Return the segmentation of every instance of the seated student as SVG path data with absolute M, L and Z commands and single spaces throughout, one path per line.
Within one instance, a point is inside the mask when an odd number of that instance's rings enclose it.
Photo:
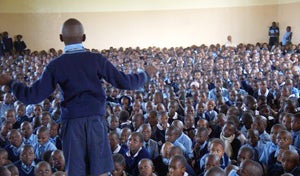
M 250 129 L 249 128 L 247 135 L 248 141 L 245 145 L 245 146 L 249 146 L 253 150 L 254 154 L 253 159 L 254 161 L 258 161 L 261 156 L 265 146 L 266 145 L 262 143 L 259 139 L 259 134 L 258 130 Z
M 196 124 L 198 120 L 201 119 L 209 119 L 209 118 L 208 114 L 205 113 L 207 109 L 206 108 L 206 103 L 201 101 L 196 105 L 196 111 L 195 122 Z
M 157 176 L 154 172 L 154 166 L 152 160 L 148 159 L 143 159 L 138 163 L 139 175 L 140 176 Z
M 198 174 L 200 171 L 199 164 L 200 160 L 208 151 L 208 140 L 209 138 L 208 133 L 208 129 L 204 127 L 199 127 L 201 128 L 197 128 L 196 133 L 195 140 L 193 146 L 194 159 L 193 160 L 192 165 L 195 170 L 196 173 Z
M 53 166 L 56 171 L 65 171 L 65 159 L 63 153 L 63 151 L 61 150 L 54 150 L 51 154 L 51 159 L 53 163 Z
M 215 167 L 219 167 L 220 165 L 220 159 L 217 155 L 213 154 L 208 154 L 207 156 L 206 154 L 205 163 L 204 169 L 203 172 L 199 175 L 202 176 L 206 173 L 204 172 L 208 171 L 210 168 Z
M 210 121 L 214 121 L 217 116 L 218 113 L 214 110 L 215 108 L 215 104 L 214 100 L 208 100 L 206 104 L 207 109 L 205 113 L 208 118 L 205 120 L 208 120 L 210 123 Z
M 5 166 L 11 162 L 8 160 L 8 153 L 5 149 L 1 148 L 0 149 L 0 167 Z
M 34 170 L 34 176 L 51 176 L 52 172 L 51 167 L 49 163 L 45 161 L 40 161 L 36 166 Z
M 289 132 L 290 130 L 291 132 L 291 124 L 292 126 L 291 122 L 294 115 L 291 113 L 284 113 L 282 116 L 281 124 L 283 124 Z
M 11 164 L 7 166 L 8 170 L 11 172 L 11 176 L 20 176 L 18 168 L 13 164 Z
M 108 123 L 108 132 L 114 131 L 118 133 L 119 136 L 121 133 L 121 129 L 119 127 L 119 119 L 118 117 L 114 115 L 110 115 L 107 119 Z
M 114 153 L 112 157 L 113 157 L 114 166 L 114 170 L 109 173 L 113 176 L 128 176 L 128 174 L 125 170 L 126 164 L 125 159 L 123 155 L 118 153 Z
M 144 138 L 144 140 L 143 145 L 145 149 L 149 152 L 151 159 L 155 159 L 159 154 L 158 149 L 158 145 L 156 141 L 150 138 L 151 136 L 152 131 L 151 128 L 150 124 L 143 124 L 138 131 L 138 132 L 142 133 L 142 134 Z
M 22 137 L 21 133 L 17 130 L 16 129 L 12 129 L 8 134 L 8 139 L 10 143 L 10 145 L 6 146 L 5 149 L 7 150 L 8 154 L 8 158 L 11 162 L 15 162 L 20 159 L 19 158 L 21 149 L 24 145 L 24 143 L 22 141 Z
M 184 119 L 184 127 L 183 131 L 193 142 L 195 135 L 195 122 L 194 117 L 195 119 L 194 115 L 190 114 L 187 114 Z
M 153 160 L 154 166 L 156 171 L 159 176 L 162 175 L 167 175 L 168 169 L 168 165 L 170 157 L 170 155 L 169 155 L 171 147 L 174 146 L 173 144 L 169 142 L 165 142 L 162 146 L 162 147 L 160 151 L 160 155 L 156 158 Z
M 291 132 L 293 140 L 293 144 L 299 151 L 300 149 L 300 113 L 296 113 L 292 118 L 291 125 L 291 130 L 292 130 Z
M 220 167 L 224 169 L 231 163 L 231 161 L 227 154 L 225 152 L 225 146 L 224 142 L 221 139 L 215 138 L 211 140 L 208 145 L 208 153 L 203 156 L 200 160 L 200 169 L 204 170 L 205 159 L 206 155 L 211 154 L 216 154 L 220 159 Z
M 179 134 L 179 135 L 177 139 L 175 140 L 182 144 L 185 147 L 186 151 L 185 149 L 185 154 L 189 160 L 193 158 L 194 156 L 193 157 L 192 144 L 192 140 L 183 132 L 184 126 L 183 122 L 179 120 L 174 120 L 172 123 L 172 125 L 176 126 L 179 131 L 178 130 Z
M 126 163 L 126 168 L 125 170 L 130 174 L 134 176 L 137 176 L 138 174 L 138 163 L 141 159 L 146 158 L 150 159 L 150 156 L 148 152 L 144 147 L 143 149 L 143 143 L 144 141 L 143 136 L 141 133 L 137 132 L 133 132 L 130 136 L 128 140 L 129 145 L 129 149 L 124 156 Z
M 179 105 L 177 101 L 175 100 L 173 100 L 169 102 L 168 105 L 168 118 L 169 116 L 168 123 L 171 124 L 174 120 L 178 120 L 183 121 L 184 118 L 180 115 L 177 112 L 179 108 Z
M 7 136 L 8 132 L 12 129 L 12 123 L 7 121 L 3 121 L 5 122 L 2 122 L 0 134 L 0 146 L 1 148 L 5 148 L 8 144 L 9 146 L 9 140 L 8 142 Z
M 170 126 L 168 122 L 169 117 L 168 116 L 167 112 L 162 112 L 158 114 L 158 122 L 156 126 L 157 126 L 156 130 L 155 131 L 154 137 L 155 139 L 158 143 L 159 148 L 161 148 L 162 145 L 165 141 L 165 137 L 166 129 Z
M 170 158 L 174 156 L 179 155 L 184 156 L 187 160 L 187 157 L 185 157 L 183 152 L 181 148 L 177 146 L 172 146 L 170 149 L 169 156 Z M 187 163 L 186 167 L 185 165 L 186 169 L 186 172 L 190 175 L 194 176 L 195 174 L 194 170 L 188 162 Z
M 281 166 L 282 162 L 281 154 L 286 150 L 289 150 L 297 152 L 297 151 L 293 145 L 292 144 L 292 138 L 290 132 L 289 132 L 286 130 L 282 130 L 277 134 L 277 138 L 276 141 L 278 148 L 277 146 L 276 150 L 269 154 L 268 167 L 268 173 L 277 173 L 278 167 L 279 166 Z
M 240 148 L 240 149 L 238 153 L 237 162 L 235 165 L 232 164 L 226 167 L 225 172 L 226 172 L 228 176 L 236 176 L 240 165 L 244 160 L 248 159 L 253 160 L 254 154 L 254 152 L 251 147 L 244 145 Z
M 119 144 L 122 146 L 126 149 L 128 148 L 128 139 L 132 132 L 130 128 L 126 127 L 121 129 L 120 140 L 121 143 Z
M 252 160 L 247 159 L 243 161 L 242 162 L 238 171 L 238 175 L 241 176 L 263 176 L 263 169 L 261 165 L 259 163 Z
M 37 144 L 37 137 L 34 133 L 33 135 L 33 127 L 31 123 L 27 121 L 26 121 L 21 124 L 21 131 L 23 135 L 23 140 L 25 145 L 26 144 L 33 146 Z
M 186 156 L 188 156 L 187 150 L 185 146 L 181 143 L 178 141 L 179 135 L 180 137 L 180 132 L 178 128 L 176 126 L 172 125 L 166 129 L 165 140 L 166 141 L 171 142 L 172 144 L 181 148 L 185 155 Z
M 20 126 L 21 125 L 17 123 L 16 114 L 15 110 L 13 109 L 9 109 L 5 111 L 4 116 L 4 121 L 7 121 L 12 123 L 12 128 L 14 129 L 18 129 Z
M 33 147 L 30 145 L 26 145 L 22 147 L 20 155 L 20 159 L 14 163 L 18 169 L 19 171 L 20 176 L 34 176 L 34 169 L 37 163 L 37 160 L 35 160 L 35 155 Z
M 48 128 L 50 129 L 50 141 L 55 145 L 57 149 L 62 149 L 62 141 L 60 135 L 58 135 L 59 129 L 59 124 L 57 124 L 57 123 L 53 121 L 48 124 Z
M 46 126 L 47 127 L 49 123 L 50 123 L 52 119 L 51 118 L 51 114 L 48 112 L 42 112 L 41 119 L 41 124 L 42 126 Z
M 299 157 L 299 156 L 298 152 L 287 150 L 282 153 L 282 166 L 285 173 L 290 173 L 296 176 L 296 175 L 300 175 Z
M 235 134 L 236 134 L 236 127 L 234 123 L 230 121 L 226 121 L 224 127 L 223 125 L 222 131 L 220 135 L 220 139 L 224 142 L 225 146 L 225 152 L 230 158 L 231 159 L 236 160 L 237 158 L 238 151 L 241 146 L 241 142 L 237 137 Z
M 181 155 L 177 155 L 170 158 L 168 173 L 169 176 L 185 176 L 190 175 L 186 172 L 186 168 L 187 162 L 185 157 Z
M 132 124 L 130 120 L 130 115 L 128 111 L 122 110 L 119 115 L 120 124 L 120 128 L 122 129 L 126 127 L 132 130 L 133 130 Z
M 281 124 L 275 124 L 271 129 L 270 135 L 271 139 L 272 140 L 266 143 L 263 151 L 259 160 L 262 164 L 267 165 L 269 158 L 269 154 L 273 152 L 278 148 L 276 140 L 277 139 L 277 135 L 280 131 L 285 130 L 286 130 L 286 127 Z
M 38 142 L 34 147 L 35 154 L 37 159 L 43 160 L 42 159 L 45 152 L 51 150 L 49 151 L 53 151 L 57 149 L 55 145 L 49 140 L 50 136 L 50 131 L 47 127 L 43 126 L 41 126 L 37 131 L 37 136 Z
M 204 176 L 226 176 L 226 174 L 224 170 L 222 168 L 214 166 L 215 167 L 212 167 L 205 172 Z
M 124 145 L 120 145 L 120 140 L 119 135 L 115 132 L 111 131 L 109 134 L 109 139 L 111 150 L 113 154 L 118 153 L 119 153 L 123 155 L 125 154 L 128 148 L 127 149 L 127 144 L 126 146 Z
M 144 119 L 143 114 L 139 113 L 135 114 L 132 116 L 132 122 L 133 130 L 136 131 L 137 131 L 142 124 L 144 124 Z
M 271 141 L 270 135 L 266 132 L 267 122 L 267 121 L 266 117 L 260 115 L 256 115 L 253 120 L 252 126 L 250 126 L 254 129 L 257 129 L 260 135 L 260 139 L 264 144 L 268 142 L 269 141 Z
M 244 111 L 241 116 L 241 121 L 243 125 L 241 128 L 241 133 L 246 136 L 249 129 L 250 129 L 253 122 L 254 114 L 254 112 L 250 110 L 246 110 L 248 111 Z

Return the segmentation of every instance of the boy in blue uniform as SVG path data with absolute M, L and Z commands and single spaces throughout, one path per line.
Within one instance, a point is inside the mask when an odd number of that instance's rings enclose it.
M 98 175 L 105 174 L 113 169 L 113 163 L 111 154 L 108 141 L 106 123 L 104 118 L 105 114 L 105 102 L 106 96 L 101 84 L 101 80 L 104 79 L 112 85 L 120 89 L 136 89 L 142 86 L 149 81 L 150 75 L 154 75 L 157 70 L 154 66 L 145 66 L 145 70 L 136 74 L 126 74 L 120 71 L 110 62 L 99 53 L 93 53 L 86 51 L 82 44 L 85 38 L 82 24 L 76 19 L 68 19 L 63 25 L 60 39 L 65 43 L 65 53 L 50 62 L 46 67 L 41 77 L 33 84 L 29 87 L 12 79 L 10 75 L 0 75 L 0 85 L 9 85 L 16 98 L 26 104 L 35 104 L 40 102 L 49 96 L 56 88 L 58 83 L 62 92 L 64 100 L 61 103 L 62 133 L 63 149 L 66 161 L 66 169 L 67 175 L 77 176 L 78 175 Z

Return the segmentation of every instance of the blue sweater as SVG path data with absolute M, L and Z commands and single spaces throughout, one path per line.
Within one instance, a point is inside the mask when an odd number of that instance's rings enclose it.
M 79 118 L 91 115 L 105 115 L 105 104 L 106 96 L 101 84 L 101 79 L 105 80 L 115 87 L 121 89 L 128 89 L 133 90 L 142 87 L 149 79 L 147 72 L 141 72 L 137 74 L 126 74 L 117 70 L 115 66 L 104 57 L 101 54 L 88 52 L 81 50 L 74 52 L 68 52 L 53 60 L 47 65 L 43 73 L 39 79 L 29 87 L 21 83 L 14 80 L 10 83 L 11 88 L 16 98 L 26 104 L 35 104 L 40 102 L 49 96 L 56 88 L 57 84 L 60 86 L 64 99 L 61 104 L 62 112 L 62 119 Z

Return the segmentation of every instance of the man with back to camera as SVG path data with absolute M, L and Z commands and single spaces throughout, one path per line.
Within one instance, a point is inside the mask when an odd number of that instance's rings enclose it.
M 157 69 L 151 65 L 145 66 L 145 70 L 135 74 L 126 74 L 117 70 L 105 57 L 98 53 L 93 53 L 86 51 L 82 44 L 86 37 L 82 25 L 77 19 L 71 18 L 64 22 L 60 36 L 60 40 L 65 43 L 64 54 L 50 62 L 39 79 L 29 87 L 15 80 L 9 75 L 0 75 L 0 85 L 9 85 L 16 98 L 26 104 L 35 104 L 40 102 L 49 96 L 56 88 L 57 83 L 60 87 L 65 99 L 61 103 L 61 107 L 63 151 L 66 161 L 66 169 L 67 175 L 73 176 L 92 175 L 105 175 L 113 169 L 113 163 L 111 154 L 108 140 L 105 119 L 105 93 L 101 85 L 101 79 L 105 80 L 115 87 L 122 89 L 136 89 L 142 86 L 149 81 L 150 77 L 156 73 Z

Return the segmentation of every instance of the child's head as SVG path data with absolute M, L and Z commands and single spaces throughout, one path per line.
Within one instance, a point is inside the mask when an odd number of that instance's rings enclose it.
M 56 150 L 51 153 L 51 158 L 53 162 L 54 166 L 54 168 L 58 170 L 59 171 L 64 171 L 65 167 L 65 159 L 63 153 L 64 152 L 60 150 Z
M 239 149 L 237 159 L 237 163 L 238 167 L 241 163 L 243 161 L 247 159 L 253 159 L 254 155 L 254 152 L 252 148 L 248 146 L 244 145 Z
M 13 164 L 11 164 L 7 166 L 8 170 L 11 172 L 11 176 L 19 176 L 19 171 L 17 167 Z
M 152 131 L 150 124 L 145 124 L 141 125 L 141 127 L 139 128 L 139 132 L 141 132 L 144 138 L 144 141 L 149 141 L 150 137 L 151 137 Z
M 227 138 L 235 134 L 236 132 L 236 127 L 234 123 L 230 121 L 226 121 L 228 122 L 225 122 L 224 127 L 223 125 L 222 132 L 223 136 Z
M 209 139 L 209 132 L 207 128 L 205 127 L 201 127 L 197 128 L 195 136 L 195 140 L 197 144 L 198 143 L 202 145 L 203 143 Z
M 251 176 L 249 175 L 258 176 L 263 176 L 263 169 L 261 165 L 260 163 L 259 165 L 259 163 L 249 159 L 247 159 L 243 161 L 242 162 L 238 171 L 238 175 L 241 176 Z
M 152 101 L 147 101 L 145 105 L 146 109 L 146 112 L 150 112 L 150 111 L 154 110 L 154 105 Z
M 121 131 L 120 137 L 121 141 L 122 144 L 126 144 L 127 146 L 127 142 L 129 137 L 131 133 L 132 132 L 130 128 L 125 127 L 125 129 L 124 127 Z
M 158 121 L 158 115 L 157 111 L 153 110 L 152 109 L 149 113 L 148 118 L 147 116 L 147 121 L 150 125 L 152 127 L 157 125 Z
M 289 150 L 287 150 L 283 152 L 281 156 L 282 156 L 282 166 L 285 172 L 290 172 L 296 167 L 299 165 L 299 156 L 298 152 Z
M 248 95 L 244 97 L 243 104 L 247 110 L 250 110 L 255 111 L 257 108 L 257 103 L 256 99 L 252 96 L 250 95 Z
M 187 162 L 185 157 L 180 155 L 176 155 L 176 156 L 171 157 L 169 164 L 169 176 L 183 176 L 186 170 L 186 168 Z
M 259 139 L 259 134 L 258 130 L 253 129 L 249 129 L 247 133 L 248 142 L 251 146 L 256 147 L 260 138 Z
M 3 121 L 5 122 L 2 122 L 1 130 L 1 134 L 3 137 L 7 137 L 8 132 L 12 129 L 12 125 L 14 125 L 12 123 L 8 121 Z
M 201 114 L 205 112 L 204 111 L 206 110 L 206 104 L 204 102 L 200 102 L 196 105 L 196 109 L 197 113 Z
M 55 122 L 50 122 L 49 126 L 48 124 L 50 131 L 50 137 L 53 138 L 57 136 L 58 134 L 59 129 L 59 125 Z
M 37 131 L 37 135 L 38 143 L 41 145 L 45 145 L 43 144 L 47 143 L 50 137 L 50 130 L 45 126 L 41 126 Z
M 4 116 L 6 121 L 8 121 L 12 123 L 13 124 L 15 124 L 17 120 L 16 119 L 16 114 L 14 109 L 10 109 L 6 111 Z
M 282 117 L 282 121 L 281 122 L 287 129 L 289 132 L 291 129 L 291 122 L 294 115 L 290 113 L 284 113 L 284 115 Z
M 36 166 L 34 172 L 35 176 L 51 176 L 52 172 L 51 167 L 49 163 L 45 161 L 40 161 Z
M 138 164 L 138 167 L 140 176 L 152 176 L 154 170 L 154 166 L 152 160 L 144 158 L 145 159 L 140 160 Z
M 30 145 L 26 145 L 22 147 L 20 154 L 20 159 L 26 166 L 30 166 L 35 159 L 35 157 L 34 148 Z
M 159 113 L 158 117 L 158 121 L 162 126 L 167 125 L 169 117 L 167 112 L 163 112 Z
M 205 172 L 204 176 L 226 176 L 226 172 L 220 167 L 214 166 L 212 167 Z
M 285 130 L 286 130 L 286 127 L 281 124 L 276 124 L 274 125 L 273 125 L 271 129 L 270 134 L 271 139 L 274 144 L 277 144 L 276 139 L 277 141 L 277 135 L 280 131 Z
M 111 149 L 113 152 L 120 143 L 120 141 L 118 133 L 114 131 L 111 131 L 108 136 L 109 136 L 109 140 Z
M 113 154 L 114 168 L 114 170 L 110 173 L 114 176 L 122 176 L 123 174 L 123 172 L 125 169 L 126 164 L 124 156 L 122 154 L 116 153 L 117 154 Z
M 217 167 L 221 166 L 220 165 L 220 159 L 217 155 L 213 154 L 208 154 L 205 159 L 205 165 L 204 167 L 206 171 L 212 167 L 216 166 Z
M 209 111 L 213 110 L 215 106 L 215 102 L 212 100 L 208 100 L 207 104 L 206 105 L 208 111 Z
M 128 141 L 128 145 L 130 152 L 134 154 L 138 152 L 138 151 L 143 145 L 144 139 L 142 134 L 138 132 L 133 132 L 129 137 Z
M 205 119 L 199 119 L 197 122 L 197 127 L 199 128 L 200 127 L 204 127 L 208 128 L 209 126 L 209 124 L 207 120 Z
M 35 118 L 36 117 L 40 117 L 42 115 L 43 109 L 42 111 L 42 106 L 38 104 L 34 105 L 33 111 L 34 113 Z
M 0 167 L 6 165 L 8 162 L 8 153 L 5 149 L 1 148 L 0 149 Z
M 16 113 L 18 117 L 23 117 L 24 116 L 26 111 L 25 110 L 25 105 L 22 103 L 21 103 L 17 105 L 16 108 Z
M 190 114 L 187 114 L 184 119 L 184 122 L 185 128 L 189 129 L 193 127 L 195 123 L 194 116 Z
M 175 142 L 175 141 L 178 137 L 180 133 L 178 128 L 176 126 L 172 125 L 166 129 L 165 136 L 165 140 L 172 143 Z
M 292 142 L 292 138 L 290 132 L 286 130 L 284 130 L 280 131 L 277 135 L 277 141 L 276 139 L 277 144 L 281 150 L 282 149 L 288 150 L 290 145 L 291 145 L 293 141 Z
M 33 128 L 31 123 L 27 121 L 26 121 L 22 123 L 20 127 L 21 129 L 21 131 L 24 137 L 27 139 L 31 136 L 33 132 Z
M 118 117 L 114 115 L 110 115 L 107 120 L 108 122 L 109 128 L 112 130 L 114 130 L 118 128 L 119 126 L 119 118 Z
M 165 142 L 162 146 L 161 151 L 160 152 L 163 158 L 170 158 L 170 151 L 173 145 L 171 142 Z
M 218 156 L 221 159 L 225 152 L 225 146 L 224 142 L 221 139 L 215 138 L 213 139 L 209 142 L 209 144 L 208 149 L 210 154 L 214 154 Z
M 113 108 L 113 114 L 118 117 L 119 116 L 121 111 L 122 111 L 122 107 L 119 105 L 115 105 Z
M 132 120 L 132 124 L 135 130 L 137 130 L 143 123 L 144 125 L 144 117 L 142 113 L 138 113 L 134 115 L 133 114 Z
M 43 126 L 47 126 L 51 121 L 52 119 L 51 118 L 51 114 L 49 112 L 43 111 L 45 112 L 42 112 L 41 118 L 41 122 Z
M 129 112 L 125 110 L 122 110 L 119 115 L 119 117 L 120 123 L 127 122 L 129 120 L 130 116 Z
M 46 100 L 42 101 L 42 103 L 41 103 L 43 111 L 48 111 L 48 113 L 51 107 L 51 103 L 49 99 L 44 99 Z
M 13 129 L 9 131 L 8 134 L 8 139 L 11 145 L 13 145 L 13 146 L 18 148 L 19 147 L 21 146 L 22 142 L 22 136 L 20 132 L 16 129 Z
M 267 121 L 266 117 L 259 115 L 258 115 L 254 117 L 253 120 L 252 127 L 253 129 L 257 129 L 259 132 L 259 134 L 262 134 L 265 130 L 267 126 Z
M 291 125 L 291 129 L 296 132 L 297 131 L 299 131 L 300 129 L 300 113 L 296 113 L 292 118 Z

